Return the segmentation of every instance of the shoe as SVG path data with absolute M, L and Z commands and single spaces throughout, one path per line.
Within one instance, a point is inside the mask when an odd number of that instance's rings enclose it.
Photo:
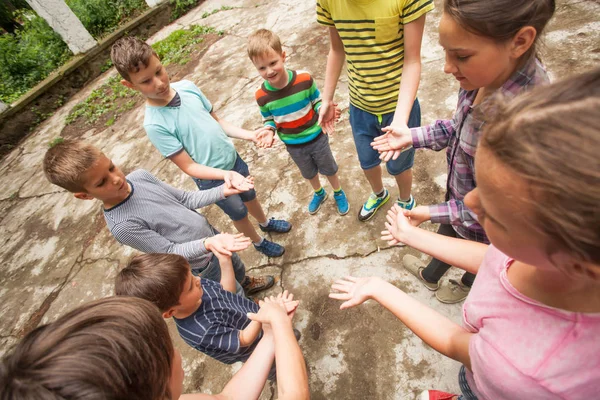
M 458 397 L 458 395 L 440 391 L 436 390 L 428 390 L 421 392 L 421 393 L 417 399 L 418 400 L 452 400 Z
M 296 330 L 298 329 L 293 328 L 293 332 L 296 339 L 298 342 L 301 338 L 301 334 L 300 331 Z
M 263 239 L 260 245 L 253 244 L 256 250 L 260 252 L 269 257 L 279 257 L 283 255 L 285 251 L 284 247 L 276 243 L 270 241 L 266 239 Z
M 406 210 L 411 210 L 415 208 L 416 206 L 416 202 L 414 198 L 411 193 L 411 195 L 409 201 L 405 202 L 400 200 L 400 199 L 397 200 L 397 204 L 402 208 Z
M 432 291 L 435 291 L 439 289 L 439 282 L 433 283 L 426 281 L 422 276 L 422 272 L 425 268 L 425 265 L 417 257 L 410 255 L 405 255 L 402 260 L 405 269 L 413 275 L 428 289 Z
M 458 303 L 464 300 L 468 295 L 471 289 L 471 288 L 465 285 L 461 282 L 449 278 L 448 284 L 442 285 L 440 289 L 436 292 L 436 297 L 439 301 L 443 303 L 450 304 Z
M 274 285 L 275 281 L 274 277 L 270 275 L 261 276 L 255 277 L 246 275 L 241 285 L 245 292 L 246 296 L 250 296 L 256 293 L 270 288 Z
M 349 204 L 346 196 L 344 191 L 342 190 L 341 190 L 337 193 L 334 192 L 334 199 L 336 203 L 337 207 L 337 211 L 339 215 L 346 215 L 349 211 Z
M 369 197 L 359 212 L 358 216 L 358 220 L 362 222 L 367 221 L 373 217 L 378 209 L 382 206 L 388 201 L 390 197 L 389 193 L 386 188 L 385 191 L 384 196 L 380 197 L 373 193 Z
M 261 231 L 266 232 L 286 233 L 290 231 L 292 227 L 291 223 L 288 222 L 284 220 L 277 220 L 273 218 L 272 218 L 268 221 L 268 225 L 265 227 L 259 224 Z
M 323 194 L 319 195 L 316 193 L 313 194 L 313 198 L 311 200 L 309 204 L 308 209 L 309 214 L 313 215 L 313 214 L 317 213 L 321 206 L 327 198 L 328 196 L 327 191 L 326 193 L 323 189 Z

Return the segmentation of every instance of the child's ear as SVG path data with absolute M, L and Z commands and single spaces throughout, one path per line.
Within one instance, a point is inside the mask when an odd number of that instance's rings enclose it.
M 286 61 L 286 52 L 284 51 L 283 50 L 281 55 L 284 62 Z
M 133 83 L 128 81 L 129 80 L 123 79 L 119 82 L 123 85 L 131 89 L 133 89 L 135 90 Z
M 95 198 L 84 192 L 75 192 L 77 193 L 73 193 L 74 197 L 81 200 L 94 200 Z
M 519 30 L 513 38 L 512 43 L 512 54 L 515 59 L 518 59 L 530 49 L 534 43 L 537 35 L 537 32 L 535 28 L 531 26 L 525 26 Z
M 162 315 L 164 319 L 168 319 L 172 317 L 174 315 L 175 311 L 175 309 L 173 308 L 171 308 L 166 311 L 162 313 Z

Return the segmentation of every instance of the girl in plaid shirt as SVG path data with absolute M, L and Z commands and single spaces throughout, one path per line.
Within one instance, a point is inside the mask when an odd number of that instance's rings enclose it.
M 372 146 L 381 153 L 381 158 L 386 161 L 398 157 L 401 152 L 410 147 L 431 149 L 437 151 L 446 149 L 448 166 L 447 190 L 444 203 L 418 207 L 406 213 L 415 227 L 426 221 L 440 224 L 438 234 L 487 243 L 488 239 L 475 214 L 464 203 L 464 196 L 476 187 L 474 172 L 474 156 L 484 123 L 482 115 L 478 110 L 492 94 L 499 93 L 508 97 L 512 97 L 535 86 L 549 82 L 544 68 L 536 55 L 536 42 L 555 11 L 555 2 L 551 0 L 496 0 L 492 2 L 481 0 L 445 0 L 443 14 L 439 27 L 440 42 L 446 53 L 445 72 L 454 76 L 461 83 L 457 108 L 452 120 L 439 120 L 428 126 L 402 130 L 384 128 L 385 134 L 375 139 Z M 419 279 L 429 290 L 436 291 L 436 298 L 443 303 L 456 303 L 466 299 L 476 275 L 466 272 L 460 281 L 449 280 L 448 284 L 440 286 L 439 280 L 451 266 L 435 258 L 426 266 L 416 257 L 407 254 L 403 259 L 404 267 Z

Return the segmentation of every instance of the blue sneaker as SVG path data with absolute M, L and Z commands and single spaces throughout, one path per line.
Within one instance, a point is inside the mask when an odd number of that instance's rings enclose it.
M 260 245 L 253 244 L 256 250 L 269 257 L 279 257 L 283 255 L 285 251 L 284 247 L 276 243 L 270 241 L 266 239 L 263 239 Z
M 334 193 L 334 199 L 336 203 L 337 207 L 337 210 L 340 215 L 346 215 L 349 211 L 349 204 L 347 200 L 347 198 L 344 191 L 340 190 L 338 193 Z
M 359 212 L 358 217 L 358 221 L 364 222 L 370 219 L 375 215 L 376 211 L 388 201 L 390 197 L 389 193 L 386 188 L 383 197 L 378 197 L 376 194 L 372 193 L 363 206 Z
M 259 224 L 261 231 L 266 232 L 286 233 L 290 231 L 292 227 L 291 223 L 288 222 L 284 220 L 277 220 L 273 218 L 272 218 L 268 221 L 268 225 L 265 227 Z
M 409 201 L 405 202 L 400 200 L 400 199 L 397 200 L 397 204 L 402 208 L 406 210 L 411 210 L 415 208 L 416 206 L 416 202 L 414 198 L 411 193 L 411 195 Z
M 327 198 L 328 196 L 327 192 L 323 190 L 323 194 L 321 195 L 316 194 L 318 193 L 313 193 L 313 197 L 308 207 L 309 214 L 313 215 L 313 214 L 317 213 L 321 206 Z

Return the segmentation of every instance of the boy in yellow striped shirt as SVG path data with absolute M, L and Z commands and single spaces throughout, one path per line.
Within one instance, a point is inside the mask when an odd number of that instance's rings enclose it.
M 380 154 L 369 145 L 374 138 L 390 130 L 399 130 L 420 125 L 420 107 L 416 95 L 420 79 L 421 65 L 420 49 L 425 23 L 426 13 L 434 9 L 433 0 L 317 0 L 317 22 L 329 27 L 330 45 L 319 123 L 324 124 L 334 118 L 333 97 L 342 68 L 346 59 L 350 93 L 350 121 L 360 164 L 373 192 L 359 211 L 358 220 L 365 221 L 371 219 L 379 208 L 390 199 L 389 191 L 383 187 Z M 397 160 L 391 160 L 385 165 L 388 172 L 395 177 L 399 190 L 398 204 L 405 209 L 415 208 L 415 200 L 411 194 L 414 148 L 401 153 Z

